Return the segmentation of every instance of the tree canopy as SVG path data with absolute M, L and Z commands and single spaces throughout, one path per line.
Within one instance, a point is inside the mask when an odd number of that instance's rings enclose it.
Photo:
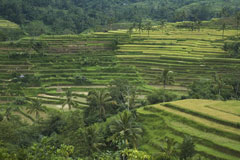
M 40 0 L 42 1 L 34 0 L 13 0 L 9 1 L 5 0 L 0 0 L 0 17 L 14 22 L 22 26 L 30 35 L 49 34 L 51 33 L 56 34 L 60 34 L 79 33 L 89 28 L 95 28 L 101 25 L 109 26 L 110 29 L 113 23 L 124 21 L 133 21 L 138 22 L 142 19 L 165 20 L 169 21 L 196 20 L 207 20 L 213 17 L 220 17 L 220 11 L 222 10 L 222 6 L 225 6 L 224 12 L 228 15 L 233 15 L 239 8 L 235 7 L 240 3 L 238 0 L 234 0 L 230 2 L 223 0 L 212 0 L 211 2 L 204 0 L 129 0 L 87 0 Z

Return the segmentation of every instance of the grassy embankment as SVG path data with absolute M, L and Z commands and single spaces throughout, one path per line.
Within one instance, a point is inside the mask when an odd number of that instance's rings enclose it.
M 220 101 L 202 100 L 183 100 L 181 101 L 172 102 L 168 103 L 158 104 L 138 109 L 138 113 L 140 114 L 140 118 L 146 132 L 141 148 L 144 149 L 153 154 L 157 154 L 160 149 L 161 144 L 161 139 L 166 136 L 174 138 L 176 141 L 181 142 L 185 134 L 186 135 L 192 136 L 196 145 L 196 149 L 198 153 L 211 158 L 212 159 L 222 159 L 235 160 L 239 159 L 240 155 L 240 149 L 239 145 L 240 139 L 240 131 L 239 120 L 240 116 L 235 115 L 240 113 L 239 109 L 240 105 L 239 101 L 232 101 L 224 102 Z

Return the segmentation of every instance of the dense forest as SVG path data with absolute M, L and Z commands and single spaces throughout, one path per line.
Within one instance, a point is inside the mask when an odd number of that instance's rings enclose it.
M 174 21 L 193 20 L 197 19 L 202 20 L 208 20 L 214 17 L 220 17 L 220 13 L 222 9 L 228 15 L 232 15 L 239 9 L 238 5 L 240 2 L 237 0 L 212 0 L 208 1 L 204 0 L 123 0 L 67 0 L 40 0 L 42 1 L 34 0 L 0 0 L 0 17 L 14 22 L 20 25 L 31 35 L 48 34 L 52 33 L 59 34 L 79 33 L 89 28 L 95 29 L 103 25 L 110 25 L 117 22 L 133 22 L 140 21 L 143 19 L 150 19 L 158 21 Z

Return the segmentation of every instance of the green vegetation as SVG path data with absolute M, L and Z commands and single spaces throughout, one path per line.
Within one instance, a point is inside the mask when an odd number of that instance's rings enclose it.
M 151 19 L 162 25 L 166 21 L 193 21 L 198 27 L 202 20 L 208 20 L 214 17 L 227 17 L 231 16 L 235 17 L 236 13 L 239 9 L 239 0 L 234 0 L 229 1 L 221 0 L 212 0 L 211 2 L 204 0 L 183 0 L 179 1 L 171 0 L 166 1 L 164 0 L 143 0 L 139 1 L 127 0 L 123 1 L 119 0 L 112 1 L 100 0 L 102 1 L 72 0 L 66 1 L 62 0 L 54 1 L 48 0 L 50 1 L 45 0 L 40 2 L 36 0 L 30 0 L 26 1 L 22 0 L 10 0 L 12 1 L 0 0 L 0 16 L 18 24 L 31 36 L 35 36 L 43 34 L 71 34 L 83 32 L 91 32 L 92 30 L 101 31 L 111 30 L 117 28 L 125 28 L 129 27 L 129 22 L 134 22 L 140 26 L 145 19 Z M 153 23 L 149 22 L 143 28 L 149 32 Z M 239 25 L 237 17 L 235 22 Z
M 240 105 L 239 101 L 240 95 L 239 23 L 238 0 L 232 0 L 226 7 L 226 1 L 184 0 L 178 1 L 172 0 L 104 1 L 64 0 L 52 1 L 46 0 L 39 2 L 33 0 L 21 1 L 12 1 L 0 0 L 0 17 L 9 20 L 0 20 L 0 159 L 7 160 L 46 160 L 50 159 L 83 160 L 189 160 L 203 159 L 210 160 L 236 160 L 240 158 Z
M 239 129 L 236 129 L 236 133 L 237 135 L 236 139 L 229 135 L 230 130 L 226 131 L 227 126 L 217 127 L 218 122 L 214 122 L 214 120 L 209 120 L 202 117 L 191 113 L 193 112 L 184 112 L 183 110 L 179 110 L 175 108 L 171 108 L 167 105 L 156 105 L 139 109 L 138 108 L 138 113 L 141 115 L 140 118 L 146 132 L 143 138 L 144 142 L 142 147 L 152 153 L 158 155 L 157 153 L 161 148 L 161 143 L 160 139 L 164 138 L 164 136 L 169 136 L 173 138 L 177 141 L 183 139 L 182 135 L 187 135 L 193 137 L 192 141 L 196 143 L 195 148 L 197 153 L 203 154 L 211 159 L 217 159 L 221 158 L 226 159 L 235 159 L 239 156 L 238 137 L 239 139 Z M 215 101 L 205 100 L 186 100 L 182 101 L 170 102 L 170 104 L 176 104 L 184 108 L 188 106 L 192 109 L 195 108 L 197 109 L 201 106 L 215 104 L 221 104 L 226 107 L 231 108 L 235 108 L 228 105 L 227 106 L 228 102 Z M 209 110 L 200 109 L 203 115 L 209 115 Z M 220 113 L 215 112 L 216 118 Z M 195 107 L 190 107 L 191 103 L 195 105 Z M 218 152 L 224 152 L 224 156 L 223 156 Z M 187 146 L 188 147 L 192 146 L 189 143 Z M 206 147 L 209 149 L 202 149 Z M 184 153 L 187 154 L 186 150 Z M 187 150 L 190 151 L 190 149 Z

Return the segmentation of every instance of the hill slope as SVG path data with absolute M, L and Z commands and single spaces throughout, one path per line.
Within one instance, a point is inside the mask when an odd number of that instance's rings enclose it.
M 140 117 L 146 131 L 146 135 L 143 136 L 146 137 L 146 141 L 143 142 L 142 149 L 148 150 L 150 153 L 155 154 L 159 151 L 162 144 L 161 139 L 165 137 L 165 136 L 174 138 L 176 141 L 181 142 L 185 134 L 191 136 L 196 144 L 196 149 L 198 153 L 211 158 L 212 159 L 222 159 L 235 160 L 239 159 L 240 155 L 240 150 L 239 145 L 240 141 L 240 130 L 239 126 L 233 124 L 239 124 L 239 115 L 234 115 L 239 113 L 240 102 L 235 101 L 230 101 L 226 102 L 206 100 L 183 100 L 169 103 L 159 104 L 139 109 L 138 108 L 138 112 L 141 116 Z M 231 123 L 225 123 L 226 121 Z M 234 114 L 232 112 L 234 109 Z

